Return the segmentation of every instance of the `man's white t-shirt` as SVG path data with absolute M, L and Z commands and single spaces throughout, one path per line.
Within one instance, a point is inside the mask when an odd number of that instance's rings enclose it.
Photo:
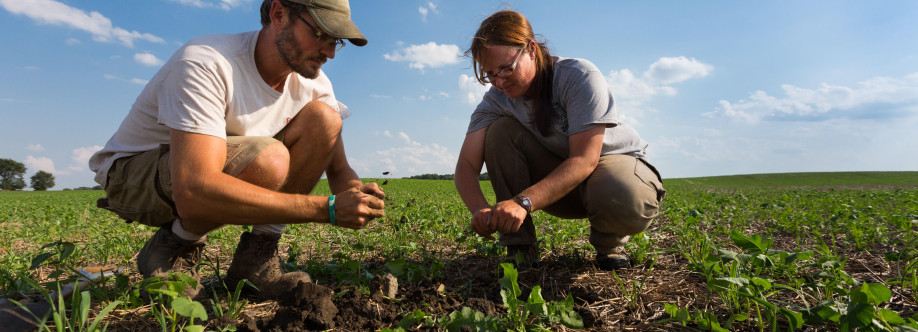
M 258 31 L 231 35 L 208 35 L 193 39 L 178 50 L 145 87 L 119 128 L 102 150 L 94 154 L 89 161 L 90 169 L 96 172 L 95 180 L 105 188 L 108 170 L 116 159 L 152 150 L 169 143 L 171 129 L 219 137 L 225 140 L 227 136 L 275 136 L 309 101 L 320 100 L 329 105 L 345 118 L 350 115 L 350 111 L 335 99 L 331 83 L 321 69 L 317 78 L 307 79 L 296 73 L 289 74 L 282 92 L 275 91 L 262 79 L 255 65 L 254 54 Z

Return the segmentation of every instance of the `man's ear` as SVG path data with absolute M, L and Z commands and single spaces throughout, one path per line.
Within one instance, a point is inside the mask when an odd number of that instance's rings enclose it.
M 269 17 L 271 21 L 270 25 L 276 29 L 281 30 L 287 23 L 287 12 L 288 8 L 284 7 L 279 0 L 273 0 L 271 6 L 269 13 Z

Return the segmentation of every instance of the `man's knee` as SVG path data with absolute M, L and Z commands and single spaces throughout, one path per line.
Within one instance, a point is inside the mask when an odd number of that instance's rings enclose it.
M 340 114 L 326 103 L 319 101 L 312 101 L 302 108 L 301 110 L 294 118 L 285 130 L 287 138 L 297 138 L 290 135 L 323 135 L 336 136 L 340 133 L 342 126 L 342 119 Z
M 258 153 L 252 161 L 237 177 L 245 181 L 268 189 L 277 190 L 283 185 L 287 178 L 289 172 L 290 160 L 290 155 L 285 145 L 278 141 L 267 146 L 260 151 Z

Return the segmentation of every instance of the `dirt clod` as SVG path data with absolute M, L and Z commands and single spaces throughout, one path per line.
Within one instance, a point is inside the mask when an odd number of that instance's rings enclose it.
M 338 313 L 338 309 L 332 301 L 332 290 L 326 287 L 312 283 L 306 283 L 300 282 L 294 290 L 282 296 L 278 301 L 279 307 L 274 316 L 269 320 L 262 320 L 253 325 L 251 321 L 247 321 L 240 327 L 240 331 L 281 331 L 304 330 L 327 330 L 335 327 L 334 320 Z
M 384 297 L 390 298 L 395 298 L 398 293 L 398 279 L 391 274 L 386 274 L 384 275 L 379 275 L 375 276 L 371 284 L 371 289 L 374 294 L 379 293 Z

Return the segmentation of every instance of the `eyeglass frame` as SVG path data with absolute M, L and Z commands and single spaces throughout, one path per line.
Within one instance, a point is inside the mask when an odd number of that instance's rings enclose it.
M 481 80 L 487 83 L 492 83 L 496 78 L 505 79 L 512 75 L 516 68 L 523 52 L 529 45 L 521 47 L 519 51 L 512 64 L 508 66 L 501 68 L 495 73 L 492 75 L 482 71 L 484 74 Z M 501 73 L 508 72 L 505 74 Z
M 318 30 L 317 28 L 312 25 L 300 15 L 293 15 L 298 18 L 310 28 L 315 34 L 316 40 L 322 43 L 323 35 L 323 32 Z M 324 36 L 326 36 L 334 39 L 329 40 L 327 46 L 338 45 L 334 48 L 336 52 L 340 51 L 346 44 L 343 39 L 337 38 L 332 37 L 325 32 Z

